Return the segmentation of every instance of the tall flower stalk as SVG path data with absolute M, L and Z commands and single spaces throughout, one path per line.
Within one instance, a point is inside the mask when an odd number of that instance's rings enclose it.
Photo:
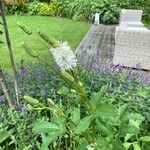
M 5 15 L 4 10 L 3 0 L 0 0 L 0 8 L 2 19 L 4 29 L 6 41 L 7 43 L 7 45 L 9 52 L 11 67 L 13 72 L 14 84 L 16 96 L 18 107 L 19 105 L 19 93 L 17 81 L 17 73 L 14 60 L 12 47 L 11 44 L 9 33 L 8 29 Z
M 51 56 L 53 57 L 57 65 L 59 66 L 60 70 L 55 69 L 52 63 L 50 63 L 40 56 L 38 56 L 36 52 L 31 52 L 30 47 L 26 44 L 23 42 L 22 41 L 22 46 L 25 51 L 32 57 L 37 59 L 45 64 L 49 67 L 66 82 L 71 87 L 72 91 L 81 97 L 81 100 L 85 105 L 86 106 L 89 113 L 92 113 L 92 107 L 87 96 L 85 91 L 84 88 L 80 82 L 76 81 L 74 77 L 69 73 L 70 71 L 73 72 L 74 68 L 77 67 L 77 60 L 75 55 L 66 41 L 62 43 L 58 41 L 54 38 L 49 36 L 41 31 L 38 31 L 38 35 L 47 43 L 49 44 L 51 48 L 50 49 Z M 26 26 L 21 23 L 18 24 L 18 25 L 21 29 L 23 31 L 27 34 L 33 36 L 33 32 L 31 35 L 31 32 Z

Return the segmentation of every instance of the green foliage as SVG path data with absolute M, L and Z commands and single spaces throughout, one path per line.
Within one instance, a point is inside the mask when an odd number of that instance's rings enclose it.
M 35 2 L 32 2 L 28 4 L 27 5 L 27 10 L 28 14 L 33 15 L 37 15 L 50 16 L 54 16 L 56 13 L 56 9 L 54 5 L 52 4 L 42 3 L 34 1 Z
M 92 19 L 93 15 L 97 12 L 101 13 L 100 14 L 100 19 L 102 23 L 110 24 L 114 23 L 118 23 L 119 19 L 120 10 L 124 8 L 129 9 L 140 9 L 144 10 L 144 21 L 147 21 L 150 16 L 150 5 L 149 0 L 134 0 L 130 1 L 120 0 L 85 0 L 64 0 L 53 0 L 54 5 L 56 5 L 57 11 L 58 14 L 65 17 L 69 17 L 73 19 L 74 20 L 83 20 Z
M 11 15 L 15 15 L 13 14 L 18 15 L 22 15 L 27 13 L 27 6 L 23 3 L 9 3 L 4 6 L 6 6 L 5 9 L 6 14 Z
M 141 9 L 144 11 L 143 16 L 143 21 L 148 24 L 149 24 L 150 16 L 150 1 L 148 0 L 98 0 L 53 0 L 49 3 L 36 1 L 30 1 L 27 3 L 22 3 L 24 4 L 17 3 L 7 4 L 6 7 L 6 13 L 9 14 L 20 14 L 18 15 L 26 14 L 33 15 L 54 16 L 59 16 L 71 18 L 76 21 L 77 20 L 93 20 L 94 14 L 97 12 L 101 13 L 100 14 L 100 19 L 102 23 L 109 24 L 114 24 L 118 23 L 119 19 L 120 10 L 125 8 L 126 9 Z
M 0 143 L 1 143 L 11 136 L 13 132 L 13 130 L 9 131 L 9 132 L 4 130 L 2 131 L 0 131 Z
M 19 112 L 7 110 L 6 105 L 3 109 L 3 104 L 1 101 L 1 107 L 3 111 L 3 122 L 1 122 L 1 130 L 5 130 L 14 129 L 14 131 L 10 137 L 4 141 L 2 147 L 8 149 L 11 147 L 18 147 L 21 149 L 24 147 L 32 149 L 62 149 L 66 148 L 79 149 L 85 149 L 88 145 L 96 149 L 123 150 L 133 150 L 140 147 L 143 150 L 149 150 L 149 138 L 150 132 L 149 125 L 149 121 L 145 114 L 145 113 L 149 113 L 149 86 L 142 86 L 137 76 L 130 76 L 131 81 L 127 80 L 129 76 L 126 74 L 118 72 L 113 74 L 101 75 L 102 76 L 97 75 L 93 72 L 80 69 L 80 74 L 77 78 L 82 82 L 87 92 L 91 104 L 93 108 L 93 113 L 89 114 L 84 104 L 80 102 L 80 98 L 76 93 L 68 92 L 69 87 L 56 75 L 52 71 L 48 71 L 47 67 L 40 64 L 37 64 L 36 68 L 30 66 L 24 75 L 20 74 L 20 85 L 24 94 L 28 94 L 37 98 L 25 97 L 31 105 L 30 105 L 23 100 L 23 105 L 24 104 L 28 112 Z M 40 95 L 42 88 L 41 83 L 44 83 L 46 91 L 46 97 L 49 97 L 46 102 L 42 95 Z M 131 91 L 136 94 L 135 96 L 136 100 L 130 99 Z M 12 143 L 9 147 L 7 143 Z M 40 78 L 38 75 L 40 70 Z M 29 83 L 27 87 L 25 83 Z

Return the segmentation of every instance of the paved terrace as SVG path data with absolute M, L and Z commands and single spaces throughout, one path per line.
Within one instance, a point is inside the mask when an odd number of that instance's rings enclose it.
M 113 25 L 107 26 L 109 25 L 103 25 L 95 26 L 93 25 L 88 32 L 76 50 L 76 52 L 79 62 L 80 65 L 87 68 L 98 68 L 100 69 L 111 64 L 112 64 L 113 60 L 114 51 L 115 47 L 115 27 L 117 27 Z M 138 70 L 134 69 L 135 72 L 144 73 L 145 75 L 150 77 L 150 71 Z M 123 69 L 126 70 L 126 68 Z

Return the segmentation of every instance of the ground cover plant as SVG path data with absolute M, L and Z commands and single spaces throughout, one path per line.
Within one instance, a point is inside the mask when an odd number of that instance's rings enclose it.
M 1 135 L 5 135 L 1 140 L 1 145 L 2 149 L 8 149 L 12 148 L 23 149 L 38 149 L 47 150 L 45 149 L 80 150 L 84 149 L 91 150 L 141 150 L 148 150 L 150 145 L 149 118 L 150 108 L 149 102 L 150 98 L 150 94 L 149 79 L 143 75 L 139 75 L 128 69 L 126 73 L 122 71 L 122 66 L 112 66 L 98 70 L 97 68 L 96 72 L 82 68 L 77 65 L 77 60 L 69 45 L 65 42 L 60 42 L 54 38 L 47 35 L 41 31 L 37 33 L 43 40 L 51 46 L 50 50 L 49 59 L 43 59 L 43 56 L 39 55 L 31 50 L 29 45 L 25 42 L 21 45 L 27 53 L 41 62 L 39 65 L 25 67 L 22 60 L 20 66 L 19 83 L 20 83 L 22 99 L 22 106 L 18 111 L 9 109 L 6 104 L 4 95 L 1 98 L 2 121 L 1 124 Z M 17 25 L 29 36 L 33 34 L 31 30 L 21 23 Z
M 8 131 L 7 139 L 4 140 L 1 144 L 2 149 L 18 148 L 19 149 L 48 149 L 48 144 L 50 149 L 66 149 L 72 146 L 74 147 L 71 149 L 83 149 L 87 147 L 92 147 L 96 149 L 119 149 L 117 150 L 126 149 L 136 149 L 136 146 L 144 150 L 149 150 L 149 125 L 150 121 L 149 117 L 150 109 L 149 103 L 150 89 L 143 79 L 142 81 L 137 75 L 130 71 L 125 74 L 120 71 L 112 72 L 112 68 L 105 68 L 99 71 L 100 75 L 92 71 L 81 69 L 77 77 L 84 87 L 91 104 L 94 102 L 93 107 L 97 104 L 98 117 L 89 115 L 84 104 L 80 102 L 80 99 L 74 90 L 73 90 L 52 71 L 47 66 L 37 63 L 37 65 L 30 65 L 27 67 L 20 66 L 19 87 L 21 87 L 22 95 L 27 95 L 35 98 L 25 97 L 29 102 L 22 99 L 22 107 L 17 111 L 11 110 L 7 105 L 5 101 L 5 97 L 1 95 L 1 130 Z M 11 80 L 11 73 L 5 72 L 6 75 L 9 80 L 9 85 L 13 87 Z M 93 119 L 99 120 L 99 116 L 102 120 L 97 125 Z M 66 119 L 61 116 L 60 111 L 61 109 L 66 116 Z M 92 126 L 94 125 L 96 132 L 93 136 Z
M 23 50 L 21 46 L 19 46 L 19 43 L 21 43 L 23 39 L 30 41 L 31 47 L 34 47 L 40 54 L 44 54 L 47 55 L 47 50 L 44 45 L 42 45 L 39 41 L 34 38 L 29 38 L 31 37 L 24 35 L 26 34 L 21 34 L 21 30 L 18 29 L 17 25 L 17 21 L 20 21 L 29 25 L 33 28 L 33 31 L 36 31 L 42 29 L 44 33 L 45 32 L 61 40 L 64 40 L 68 42 L 71 46 L 74 51 L 86 33 L 89 29 L 91 25 L 87 23 L 79 22 L 74 22 L 70 20 L 58 18 L 49 17 L 33 16 L 8 16 L 7 18 L 8 22 L 8 26 L 10 31 L 10 37 L 12 41 L 12 45 L 14 53 L 15 58 L 15 62 L 18 63 L 22 58 L 26 59 L 26 62 L 31 60 L 29 59 L 31 59 Z M 9 65 L 8 52 L 6 47 L 5 44 L 1 45 L 0 46 L 0 52 L 1 50 L 0 57 L 0 67 L 4 68 L 8 68 L 11 66 Z M 4 38 L 0 40 L 6 41 L 4 39 Z M 0 25 L 0 29 L 2 28 Z

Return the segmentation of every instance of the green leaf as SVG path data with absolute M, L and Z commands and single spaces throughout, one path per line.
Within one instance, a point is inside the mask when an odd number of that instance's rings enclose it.
M 98 106 L 97 111 L 98 112 L 96 112 L 98 116 L 107 118 L 114 117 L 116 118 L 118 115 L 117 107 L 111 104 L 102 104 Z
M 128 107 L 128 104 L 123 104 L 125 105 L 120 106 L 118 110 L 119 112 L 119 117 L 122 118 L 122 117 L 124 114 L 124 112 L 125 114 Z
M 150 142 L 150 136 L 144 136 L 140 138 L 141 141 L 145 141 Z
M 92 120 L 92 116 L 88 116 L 80 120 L 79 124 L 77 126 L 74 130 L 75 133 L 78 134 L 83 133 L 88 129 L 90 125 Z
M 135 134 L 127 134 L 125 137 L 125 141 L 127 141 Z
M 125 149 L 126 150 L 128 150 L 132 144 L 132 143 L 125 142 L 124 144 L 123 142 L 123 145 Z
M 71 120 L 76 124 L 78 124 L 80 120 L 80 108 L 73 108 L 72 112 L 71 113 Z
M 96 125 L 97 129 L 103 133 L 104 134 L 108 136 L 109 136 L 113 137 L 114 135 L 114 131 L 112 126 L 105 122 L 103 122 L 97 119 L 96 121 Z
M 65 96 L 66 95 L 69 93 L 69 89 L 67 87 L 63 86 L 61 88 L 57 90 L 57 94 Z
M 53 131 L 56 131 L 61 130 L 60 127 L 55 124 L 53 124 L 50 122 L 43 120 L 39 120 L 33 128 L 33 132 L 38 133 L 49 133 Z
M 40 150 L 49 150 L 48 145 L 53 142 L 56 141 L 61 134 L 61 132 L 52 132 L 48 133 L 48 137 L 47 135 L 43 140 L 43 142 L 41 146 Z
M 125 150 L 125 149 L 121 141 L 113 141 L 112 144 L 113 148 L 111 149 L 116 150 Z
M 91 101 L 90 102 L 94 109 L 97 109 L 95 108 L 99 105 L 98 104 L 101 100 L 101 99 L 105 93 L 108 87 L 108 86 L 106 85 L 102 86 L 102 87 L 99 92 L 95 93 L 94 92 L 91 98 Z
M 141 149 L 138 143 L 134 143 L 133 146 L 134 150 L 141 150 Z
M 11 136 L 13 132 L 13 130 L 8 131 L 10 132 L 4 130 L 2 131 L 0 131 L 0 143 L 1 143 Z

